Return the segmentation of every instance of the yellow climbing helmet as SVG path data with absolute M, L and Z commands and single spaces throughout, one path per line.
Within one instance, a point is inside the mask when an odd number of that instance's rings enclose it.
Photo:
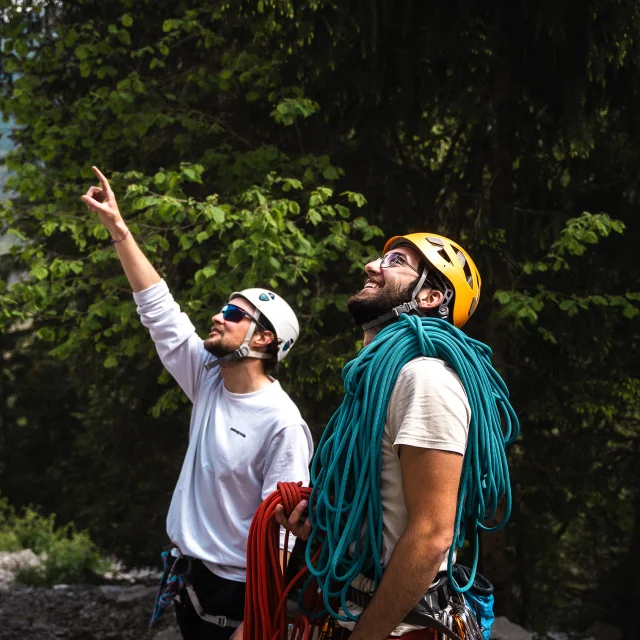
M 408 244 L 420 252 L 430 267 L 436 270 L 445 288 L 444 297 L 439 309 L 439 314 L 460 329 L 468 320 L 475 311 L 480 298 L 481 280 L 479 272 L 473 261 L 466 251 L 455 242 L 445 237 L 429 233 L 414 233 L 402 236 L 395 236 L 388 240 L 384 248 L 384 254 L 401 244 Z

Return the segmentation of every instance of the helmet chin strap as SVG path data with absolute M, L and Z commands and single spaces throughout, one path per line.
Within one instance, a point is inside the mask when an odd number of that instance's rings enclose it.
M 235 351 L 222 357 L 216 359 L 205 365 L 205 369 L 209 370 L 226 362 L 243 359 L 248 357 L 266 360 L 272 359 L 270 355 L 263 352 L 260 352 L 250 349 L 249 343 L 255 331 L 256 323 L 252 320 L 242 343 Z M 260 312 L 256 310 L 255 315 L 257 320 L 260 316 Z

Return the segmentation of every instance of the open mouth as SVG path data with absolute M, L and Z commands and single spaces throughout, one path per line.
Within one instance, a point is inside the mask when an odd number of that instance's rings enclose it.
M 372 280 L 367 280 L 363 288 L 364 290 L 375 289 L 381 289 L 382 287 L 383 286 L 379 284 Z

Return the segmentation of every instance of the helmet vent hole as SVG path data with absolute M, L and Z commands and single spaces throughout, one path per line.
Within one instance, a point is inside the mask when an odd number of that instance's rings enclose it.
M 438 247 L 434 247 L 440 257 L 441 258 L 447 262 L 447 263 L 452 264 L 452 263 L 451 259 L 444 246 L 436 246 Z
M 463 253 L 459 251 L 456 251 L 456 254 L 463 268 L 464 274 L 468 285 L 472 288 L 473 286 L 473 277 L 468 262 L 465 257 Z

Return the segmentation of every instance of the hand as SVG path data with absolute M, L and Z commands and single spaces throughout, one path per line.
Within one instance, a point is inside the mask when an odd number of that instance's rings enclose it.
M 243 625 L 244 623 L 242 622 L 239 627 L 237 627 L 230 639 L 231 640 L 242 640 L 243 638 Z
M 307 500 L 302 500 L 294 509 L 287 520 L 282 505 L 277 505 L 275 509 L 275 520 L 282 526 L 302 540 L 308 540 L 311 532 L 311 524 L 308 518 L 301 522 L 301 520 L 308 504 Z
M 116 199 L 107 179 L 97 167 L 93 166 L 92 170 L 99 180 L 101 185 L 100 187 L 91 186 L 82 198 L 89 209 L 97 213 L 102 224 L 110 231 L 111 235 L 118 239 L 126 232 L 126 226 L 119 211 Z

